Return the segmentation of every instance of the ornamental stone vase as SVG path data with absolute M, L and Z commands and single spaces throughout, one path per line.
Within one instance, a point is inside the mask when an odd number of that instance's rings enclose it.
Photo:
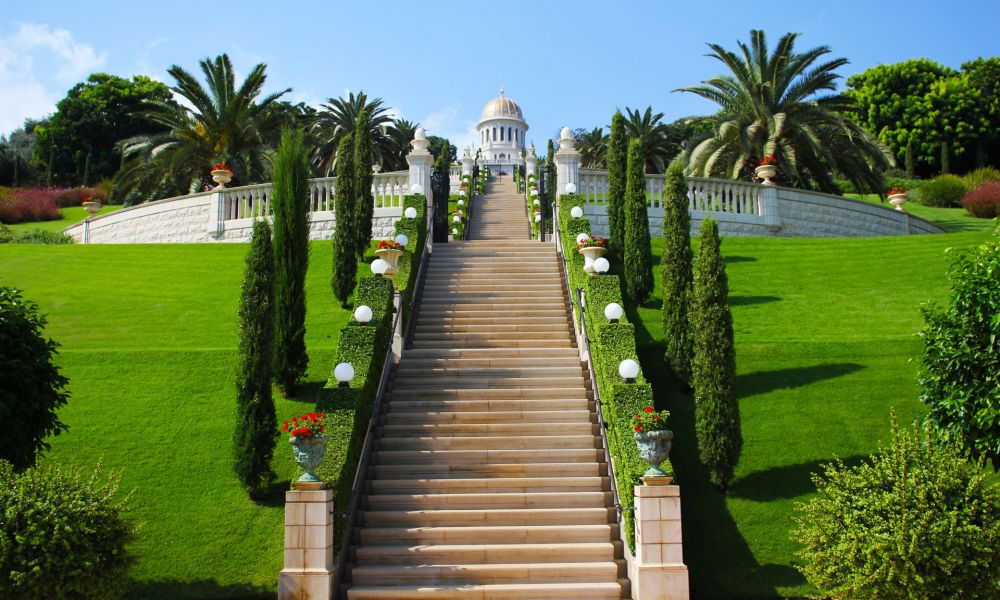
M 658 467 L 662 462 L 668 458 L 672 443 L 673 433 L 669 430 L 654 430 L 650 431 L 638 432 L 634 434 L 640 457 L 651 466 L 642 477 L 664 477 L 669 476 Z
M 383 249 L 379 249 L 375 251 L 376 255 L 383 260 L 389 265 L 384 274 L 387 277 L 393 277 L 398 271 L 398 258 L 402 255 L 402 251 L 394 248 L 387 248 Z
M 328 437 L 321 434 L 313 436 L 291 436 L 289 440 L 292 445 L 294 458 L 298 466 L 304 470 L 304 474 L 298 479 L 299 482 L 314 483 L 320 483 L 321 479 L 313 472 L 321 464 L 327 448 Z
M 772 164 L 762 165 L 755 168 L 755 174 L 764 180 L 763 185 L 773 185 L 771 178 L 775 177 L 777 171 L 776 166 Z
M 594 267 L 594 263 L 597 259 L 602 257 L 607 251 L 607 248 L 596 246 L 579 248 L 579 253 L 584 256 L 585 262 L 583 268 L 585 272 L 592 276 L 596 275 L 596 271 Z
M 889 203 L 894 206 L 896 211 L 904 212 L 902 206 L 907 200 L 907 194 L 894 194 L 888 196 Z
M 102 207 L 102 203 L 97 201 L 86 201 L 82 203 L 83 210 L 88 213 L 88 217 L 93 217 L 96 213 L 100 211 Z
M 223 188 L 231 181 L 233 173 L 230 170 L 222 169 L 211 170 L 211 174 L 214 182 L 218 183 L 218 188 Z

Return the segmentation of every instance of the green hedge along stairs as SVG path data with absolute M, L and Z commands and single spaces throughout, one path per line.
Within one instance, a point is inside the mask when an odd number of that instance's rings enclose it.
M 591 387 L 575 343 L 559 259 L 554 244 L 530 241 L 525 204 L 509 180 L 491 184 L 486 196 L 478 200 L 470 222 L 470 240 L 433 246 L 413 341 L 394 372 L 360 514 L 344 583 L 350 600 L 429 598 L 607 599 L 629 597 L 629 588 Z

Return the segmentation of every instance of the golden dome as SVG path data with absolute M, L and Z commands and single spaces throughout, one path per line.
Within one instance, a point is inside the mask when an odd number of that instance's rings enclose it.
M 506 97 L 502 88 L 499 96 L 489 101 L 484 107 L 481 114 L 481 122 L 491 118 L 504 117 L 509 117 L 518 119 L 523 121 L 523 114 L 521 109 L 516 102 Z

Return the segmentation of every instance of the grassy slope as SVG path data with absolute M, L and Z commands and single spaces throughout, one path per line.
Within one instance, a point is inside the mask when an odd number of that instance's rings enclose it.
M 658 308 L 639 308 L 641 351 L 645 373 L 653 373 L 657 402 L 672 411 L 676 450 L 671 457 L 683 490 L 685 553 L 696 598 L 795 596 L 815 592 L 793 567 L 796 545 L 789 539 L 795 502 L 806 499 L 814 489 L 809 475 L 834 456 L 855 462 L 875 450 L 878 440 L 886 440 L 892 408 L 904 423 L 922 414 L 916 382 L 919 341 L 913 336 L 922 324 L 918 305 L 928 300 L 942 300 L 947 296 L 946 248 L 973 246 L 987 235 L 982 231 L 946 235 L 852 239 L 724 239 L 736 336 L 744 450 L 730 494 L 724 497 L 712 487 L 698 461 L 694 437 L 692 400 L 662 375 L 662 324 Z M 661 256 L 661 240 L 654 240 L 655 261 Z
M 50 221 L 23 223 L 8 225 L 9 228 L 18 232 L 25 232 L 39 229 L 49 231 L 60 231 L 66 227 L 77 223 L 85 219 L 87 214 L 82 207 L 71 207 L 60 209 L 63 218 Z M 103 214 L 120 209 L 123 206 L 115 205 L 104 205 L 98 214 Z
M 972 217 L 962 208 L 941 208 L 925 206 L 914 202 L 909 202 L 904 205 L 904 209 L 912 214 L 933 222 L 950 232 L 964 232 L 987 231 L 992 228 L 991 219 L 980 219 Z M 882 203 L 877 195 L 845 194 L 846 197 L 857 199 L 887 207 L 892 207 L 887 203 Z
M 59 414 L 71 429 L 52 440 L 52 451 L 45 460 L 93 465 L 102 460 L 106 466 L 124 472 L 124 489 L 136 488 L 134 516 L 142 528 L 134 550 L 140 560 L 133 572 L 136 584 L 129 598 L 247 598 L 274 590 L 282 561 L 282 493 L 296 469 L 287 446 L 279 440 L 274 465 L 280 480 L 270 501 L 258 505 L 247 500 L 230 468 L 236 350 L 236 317 L 246 244 L 85 246 L 0 246 L 0 284 L 18 286 L 48 314 L 47 334 L 62 344 L 59 361 L 70 381 L 71 401 Z M 337 333 L 349 318 L 329 293 L 330 243 L 317 241 L 312 246 L 307 286 L 307 345 L 310 355 L 309 388 L 302 401 L 276 400 L 279 420 L 304 411 L 329 374 Z

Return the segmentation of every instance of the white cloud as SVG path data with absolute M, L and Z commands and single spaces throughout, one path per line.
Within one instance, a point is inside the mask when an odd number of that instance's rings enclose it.
M 0 99 L 0 133 L 7 133 L 21 126 L 26 117 L 40 118 L 54 111 L 55 103 L 69 85 L 84 78 L 90 73 L 104 65 L 107 57 L 106 52 L 97 52 L 88 44 L 76 41 L 68 30 L 58 28 L 54 29 L 45 24 L 31 23 L 20 23 L 14 33 L 0 37 Z
M 460 118 L 461 110 L 461 104 L 452 104 L 429 114 L 420 120 L 420 126 L 424 128 L 427 134 L 447 138 L 458 150 L 458 157 L 462 156 L 464 147 L 478 147 L 478 135 L 475 128 L 476 121 L 465 118 Z

